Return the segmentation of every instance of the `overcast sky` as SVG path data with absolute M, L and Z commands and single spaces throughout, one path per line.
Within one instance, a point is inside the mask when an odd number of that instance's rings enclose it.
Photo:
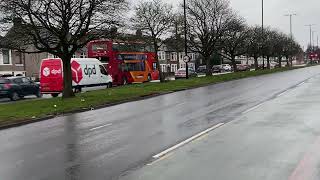
M 320 38 L 320 22 L 317 21 L 320 17 L 320 0 L 264 0 L 265 10 L 265 24 L 271 26 L 289 34 L 290 30 L 289 21 L 289 17 L 285 17 L 284 15 L 290 13 L 295 13 L 298 15 L 293 18 L 293 31 L 294 37 L 298 40 L 300 44 L 306 48 L 310 40 L 309 28 L 304 25 L 309 24 L 318 24 L 312 28 L 315 32 L 314 35 L 315 46 L 317 42 L 317 36 L 319 33 L 319 40 Z M 261 0 L 230 0 L 232 8 L 236 10 L 241 15 L 246 19 L 248 24 L 261 24 Z M 174 5 L 180 3 L 179 1 L 173 0 L 163 0 Z

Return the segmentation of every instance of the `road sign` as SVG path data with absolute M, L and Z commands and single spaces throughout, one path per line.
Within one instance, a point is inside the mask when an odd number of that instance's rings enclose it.
M 184 55 L 183 61 L 186 63 L 190 62 L 190 58 L 187 54 L 185 57 Z

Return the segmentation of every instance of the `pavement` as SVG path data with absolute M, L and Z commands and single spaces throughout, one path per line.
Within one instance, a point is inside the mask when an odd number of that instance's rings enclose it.
M 214 179 L 240 179 L 235 175 L 249 175 L 244 180 L 255 179 L 254 174 L 265 175 L 260 177 L 271 177 L 270 173 L 277 177 L 275 171 L 286 165 L 288 173 L 279 173 L 284 177 L 297 167 L 299 172 L 299 163 L 306 152 L 314 152 L 312 145 L 317 135 L 318 122 L 306 119 L 305 125 L 301 127 L 298 117 L 306 117 L 318 107 L 316 90 L 318 90 L 320 66 L 315 66 L 295 70 L 233 81 L 156 97 L 140 101 L 132 102 L 92 111 L 67 115 L 23 126 L 0 131 L 0 179 L 8 180 L 73 179 L 135 179 L 139 178 L 150 179 L 205 179 L 214 173 Z M 184 146 L 159 159 L 153 160 L 153 156 L 191 137 L 221 123 L 225 125 L 212 130 L 210 134 L 201 136 Z M 288 95 L 294 92 L 305 98 L 298 101 L 287 102 L 296 99 Z M 302 87 L 304 92 L 295 92 Z M 318 158 L 310 158 L 306 154 L 306 160 Z M 190 155 L 186 153 L 193 153 L 193 161 Z M 281 111 L 273 112 L 278 107 Z M 305 108 L 313 105 L 315 108 Z M 194 149 L 189 152 L 188 148 Z M 291 115 L 294 110 L 296 114 Z M 173 167 L 168 169 L 164 167 Z
M 281 95 L 258 106 L 244 113 L 233 121 L 225 124 L 202 136 L 190 143 L 174 151 L 167 154 L 160 158 L 137 170 L 128 173 L 119 179 L 124 180 L 174 180 L 178 179 L 191 180 L 199 179 L 204 180 L 210 180 L 214 179 L 221 180 L 255 180 L 259 179 L 268 180 L 319 180 L 320 150 L 320 123 L 319 119 L 320 97 L 320 76 L 318 75 Z

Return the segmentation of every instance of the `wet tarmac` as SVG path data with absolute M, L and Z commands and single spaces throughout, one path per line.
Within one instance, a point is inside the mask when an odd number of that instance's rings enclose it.
M 238 118 L 247 110 L 261 103 L 274 98 L 287 90 L 295 87 L 302 82 L 320 73 L 320 66 L 308 68 L 245 79 L 175 93 L 135 102 L 128 103 L 97 110 L 60 117 L 32 124 L 0 131 L 0 179 L 10 180 L 39 179 L 88 179 L 92 180 L 99 179 L 118 179 L 123 173 L 141 167 L 150 161 L 153 155 L 186 139 L 201 131 L 221 122 L 229 122 Z
M 281 94 L 281 95 L 245 112 L 234 120 L 187 144 L 141 168 L 129 172 L 120 178 L 120 180 L 175 180 L 179 179 L 188 180 L 256 180 L 260 179 L 267 180 L 320 180 L 319 170 L 320 160 L 320 123 L 319 119 L 320 97 L 320 76 L 317 76 Z

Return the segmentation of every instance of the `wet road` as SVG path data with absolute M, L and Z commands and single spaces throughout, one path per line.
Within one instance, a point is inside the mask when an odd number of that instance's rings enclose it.
M 0 177 L 7 180 L 34 179 L 116 179 L 126 171 L 142 166 L 150 160 L 153 155 L 205 129 L 221 122 L 228 122 L 234 120 L 247 110 L 265 101 L 275 98 L 283 92 L 320 73 L 320 66 L 308 68 L 240 80 L 210 86 L 161 96 L 145 100 L 123 104 L 98 110 L 61 117 L 16 128 L 0 131 Z
M 262 104 L 253 109 L 242 114 L 235 120 L 223 125 L 185 145 L 154 161 L 146 166 L 130 172 L 119 179 L 122 180 L 175 180 L 179 179 L 188 180 L 257 180 L 261 179 L 266 180 L 320 180 L 319 170 L 320 162 L 320 123 L 319 119 L 320 97 L 320 74 L 273 99 Z

